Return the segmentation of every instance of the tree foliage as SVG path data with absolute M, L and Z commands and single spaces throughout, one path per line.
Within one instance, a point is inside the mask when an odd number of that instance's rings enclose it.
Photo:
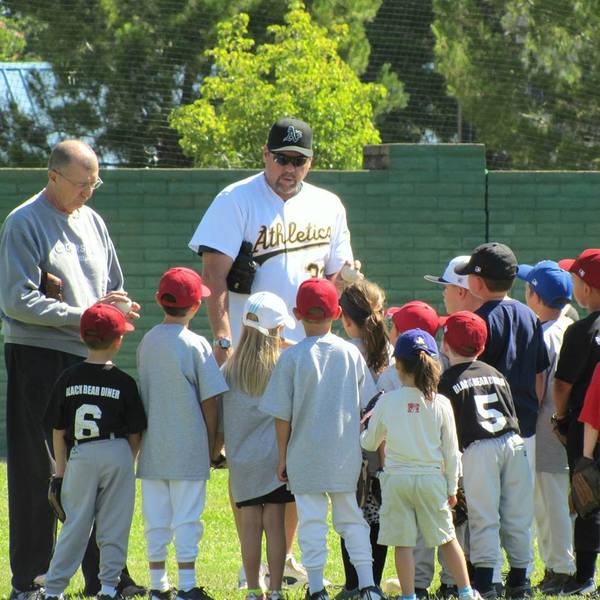
M 436 16 L 433 28 L 436 39 L 436 67 L 447 80 L 449 91 L 458 101 L 466 118 L 475 126 L 476 138 L 492 149 L 495 157 L 505 157 L 504 164 L 519 168 L 597 168 L 600 157 L 600 65 L 596 59 L 600 48 L 600 13 L 595 2 L 580 0 L 565 2 L 558 0 L 434 0 Z
M 32 131 L 40 128 L 66 136 L 79 136 L 90 140 L 108 162 L 126 166 L 183 166 L 191 163 L 181 152 L 177 134 L 168 124 L 168 116 L 173 108 L 193 101 L 204 77 L 211 73 L 211 56 L 204 51 L 216 44 L 216 24 L 243 11 L 260 18 L 253 19 L 255 39 L 265 40 L 267 24 L 281 24 L 291 0 L 274 3 L 270 0 L 64 0 L 0 0 L 0 14 L 22 23 L 28 20 L 32 24 L 25 36 L 27 52 L 52 65 L 55 83 L 49 92 L 48 82 L 37 78 L 32 84 L 32 92 L 40 112 L 47 116 L 44 123 L 37 123 L 24 114 L 14 116 L 24 126 L 27 120 Z M 307 0 L 318 22 L 327 24 L 347 20 L 350 33 L 339 48 L 356 71 L 364 70 L 370 49 L 364 31 L 365 20 L 373 17 L 382 0 Z
M 314 130 L 315 165 L 324 168 L 359 168 L 363 144 L 379 142 L 379 134 L 373 124 L 373 118 L 379 104 L 387 102 L 387 89 L 379 84 L 363 84 L 352 69 L 339 56 L 337 50 L 348 34 L 348 28 L 341 24 L 328 30 L 315 24 L 300 2 L 295 2 L 285 17 L 285 24 L 268 27 L 273 42 L 256 45 L 248 35 L 248 15 L 241 14 L 218 25 L 218 44 L 207 52 L 213 63 L 213 74 L 204 79 L 198 100 L 173 112 L 171 123 L 181 134 L 181 144 L 185 153 L 192 157 L 196 166 L 211 167 L 255 167 L 261 165 L 261 148 L 271 125 L 278 116 L 293 115 L 310 122 Z

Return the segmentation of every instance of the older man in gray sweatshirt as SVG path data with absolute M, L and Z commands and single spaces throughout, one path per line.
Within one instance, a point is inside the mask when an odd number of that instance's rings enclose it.
M 0 304 L 7 376 L 7 458 L 12 586 L 11 600 L 30 600 L 37 597 L 39 591 L 33 579 L 47 571 L 54 543 L 55 518 L 47 502 L 47 483 L 53 466 L 49 452 L 51 432 L 44 417 L 53 384 L 62 370 L 87 357 L 86 349 L 79 336 L 79 321 L 84 310 L 99 300 L 112 303 L 123 299 L 123 276 L 114 247 L 102 218 L 86 204 L 100 184 L 98 159 L 88 144 L 75 140 L 66 140 L 53 149 L 49 161 L 47 186 L 39 193 L 14 209 L 5 220 L 0 233 Z M 97 565 L 92 555 L 90 564 L 84 565 L 87 588 L 95 587 L 97 579 Z

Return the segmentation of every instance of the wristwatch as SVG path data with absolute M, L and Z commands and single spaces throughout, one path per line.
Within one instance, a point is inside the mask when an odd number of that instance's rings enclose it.
M 232 344 L 231 340 L 230 339 L 225 337 L 221 337 L 221 338 L 216 339 L 213 341 L 213 345 L 220 348 L 224 350 L 227 350 L 231 348 Z

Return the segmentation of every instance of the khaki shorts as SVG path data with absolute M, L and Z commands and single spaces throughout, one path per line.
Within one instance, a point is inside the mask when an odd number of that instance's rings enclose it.
M 378 543 L 387 546 L 415 547 L 417 538 L 417 527 L 421 534 L 427 547 L 439 546 L 448 542 L 456 537 L 450 509 L 447 500 L 447 481 L 441 473 L 421 475 L 385 473 L 382 478 L 382 505 L 380 509 L 380 527 Z

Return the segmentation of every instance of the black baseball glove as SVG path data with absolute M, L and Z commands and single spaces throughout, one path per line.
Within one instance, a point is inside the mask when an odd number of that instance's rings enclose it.
M 465 493 L 464 488 L 459 484 L 456 495 L 457 503 L 452 509 L 452 515 L 454 526 L 458 527 L 464 523 L 468 520 L 468 511 Z
M 66 517 L 61 501 L 61 493 L 63 478 L 55 475 L 52 475 L 49 481 L 48 494 L 48 501 L 58 519 L 62 522 L 64 522 Z
M 574 469 L 571 481 L 571 494 L 574 507 L 580 517 L 585 518 L 600 508 L 600 470 L 596 462 L 592 459 L 581 457 L 578 461 Z
M 245 294 L 250 294 L 255 275 L 257 268 L 257 263 L 254 261 L 252 251 L 252 244 L 245 240 L 241 245 L 238 255 L 233 263 L 226 280 L 227 284 L 228 290 L 236 293 Z

